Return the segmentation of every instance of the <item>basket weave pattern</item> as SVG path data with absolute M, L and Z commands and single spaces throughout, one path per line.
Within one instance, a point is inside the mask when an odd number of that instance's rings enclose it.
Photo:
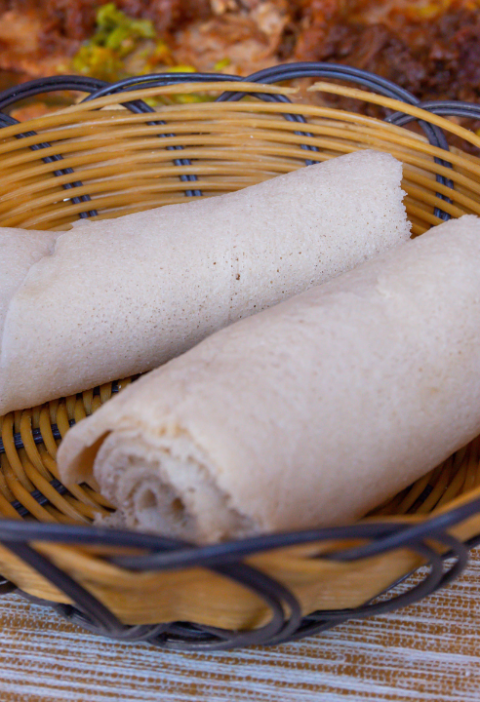
M 27 596 L 53 605 L 64 615 L 101 634 L 128 640 L 148 640 L 161 647 L 210 649 L 278 642 L 324 630 L 347 618 L 366 616 L 407 604 L 449 582 L 465 566 L 468 550 L 480 533 L 480 442 L 479 438 L 356 525 L 257 538 L 202 548 L 160 537 L 90 527 L 96 513 L 107 514 L 112 508 L 92 483 L 66 489 L 59 480 L 56 462 L 57 444 L 73 424 L 88 416 L 132 380 L 126 379 L 0 418 L 0 514 L 0 571 L 6 580 L 0 588 L 5 594 L 17 587 Z M 367 147 L 390 152 L 403 162 L 407 212 L 416 236 L 449 217 L 480 213 L 480 159 L 448 144 L 446 136 L 453 134 L 478 147 L 480 137 L 441 115 L 480 116 L 480 108 L 462 103 L 435 103 L 419 106 L 414 97 L 376 76 L 335 66 L 291 64 L 243 80 L 224 76 L 151 76 L 110 86 L 86 79 L 61 77 L 34 82 L 0 95 L 0 109 L 41 91 L 68 88 L 90 93 L 88 98 L 56 113 L 21 124 L 1 112 L 0 151 L 0 226 L 62 230 L 79 218 L 109 218 L 194 197 L 207 197 L 235 190 L 307 165 Z M 330 91 L 390 108 L 387 121 L 326 107 L 317 97 Z M 303 76 L 351 80 L 381 94 L 322 83 L 312 87 L 311 102 L 296 102 L 296 92 L 269 83 Z M 424 578 L 403 594 L 377 598 L 425 563 Z M 413 131 L 403 126 L 415 119 L 423 130 Z

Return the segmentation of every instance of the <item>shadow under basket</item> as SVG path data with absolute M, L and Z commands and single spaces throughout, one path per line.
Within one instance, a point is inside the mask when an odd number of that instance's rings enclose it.
M 17 590 L 32 600 L 54 607 L 61 615 L 93 632 L 125 641 L 145 641 L 168 649 L 213 650 L 257 644 L 274 644 L 323 631 L 343 621 L 388 611 L 415 601 L 452 581 L 467 563 L 468 549 L 480 541 L 480 439 L 476 440 L 360 522 L 342 527 L 269 535 L 202 548 L 168 538 L 91 526 L 95 515 L 113 509 L 91 484 L 68 489 L 59 481 L 56 460 L 57 445 L 66 432 L 130 382 L 129 378 L 1 418 L 0 527 L 0 593 Z M 305 63 L 274 67 L 244 79 L 221 74 L 156 74 L 110 84 L 77 76 L 61 76 L 33 81 L 0 94 L 0 226 L 63 230 L 79 218 L 105 218 L 232 191 L 289 171 L 367 147 L 389 152 L 404 163 L 405 204 L 415 237 L 444 220 L 467 213 L 480 215 L 480 159 L 473 154 L 480 145 L 480 138 L 457 118 L 480 119 L 479 106 L 455 102 L 420 103 L 412 94 L 375 75 L 331 64 Z M 20 101 L 50 91 L 68 91 L 72 104 L 58 112 L 20 123 L 6 112 Z M 377 118 L 349 112 L 337 105 L 369 102 Z

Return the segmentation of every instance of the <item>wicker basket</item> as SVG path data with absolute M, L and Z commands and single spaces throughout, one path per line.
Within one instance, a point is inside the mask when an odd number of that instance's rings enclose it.
M 215 546 L 199 547 L 161 537 L 91 527 L 95 513 L 112 509 L 89 484 L 67 490 L 59 480 L 55 459 L 58 443 L 73 423 L 80 421 L 129 383 L 127 379 L 0 418 L 0 513 L 0 571 L 5 579 L 0 589 L 5 594 L 16 588 L 28 597 L 54 607 L 65 616 L 100 634 L 125 640 L 147 640 L 160 647 L 209 650 L 283 641 L 321 631 L 352 617 L 364 617 L 408 604 L 451 581 L 463 568 L 480 532 L 479 438 L 356 525 L 260 537 Z M 61 230 L 80 217 L 107 218 L 170 203 L 232 191 L 306 165 L 364 148 L 388 151 L 403 162 L 407 210 L 416 236 L 447 218 L 480 212 L 480 159 L 447 143 L 450 134 L 479 148 L 480 137 L 441 115 L 480 118 L 480 108 L 464 103 L 419 103 L 413 96 L 378 76 L 327 64 L 293 64 L 261 72 L 244 80 L 233 76 L 177 74 L 147 76 L 111 85 L 73 76 L 34 81 L 0 95 L 1 111 L 28 96 L 52 90 L 87 92 L 88 97 L 58 112 L 21 124 L 0 111 L 1 135 L 0 225 Z M 319 96 L 323 90 L 387 107 L 388 119 L 382 120 L 323 106 Z M 310 88 L 311 102 L 291 89 L 271 85 L 298 77 L 335 78 L 336 83 L 317 83 Z M 394 586 L 425 565 L 410 587 Z M 370 89 L 369 93 L 337 84 L 348 80 Z M 421 127 L 415 131 L 404 126 L 413 120 Z

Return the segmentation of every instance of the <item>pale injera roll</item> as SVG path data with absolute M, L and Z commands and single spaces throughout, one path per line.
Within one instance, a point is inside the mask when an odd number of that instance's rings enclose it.
M 216 330 L 338 274 L 408 238 L 409 232 L 401 191 L 402 165 L 390 155 L 366 150 L 302 169 L 232 194 L 134 214 L 113 220 L 83 223 L 57 237 L 54 250 L 30 267 L 14 295 L 0 287 L 0 296 L 8 309 L 0 335 L 0 414 L 87 389 L 101 383 L 146 371 L 185 351 Z M 1 270 L 11 264 L 0 248 Z
M 45 256 L 51 255 L 59 233 L 55 232 L 26 230 L 14 228 L 0 228 L 0 330 L 4 329 L 9 303 L 23 283 L 31 267 Z
M 480 219 L 470 216 L 443 225 L 335 279 L 221 331 L 183 355 L 140 379 L 67 434 L 58 455 L 61 476 L 68 482 L 79 481 L 93 473 L 104 495 L 119 509 L 124 525 L 207 543 L 264 532 L 333 525 L 353 521 L 440 463 L 480 433 Z

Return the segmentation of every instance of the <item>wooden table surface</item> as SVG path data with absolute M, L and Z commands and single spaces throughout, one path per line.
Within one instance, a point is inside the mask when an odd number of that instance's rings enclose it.
M 177 702 L 339 702 L 345 699 L 374 702 L 399 701 L 480 702 L 480 553 L 477 549 L 464 576 L 451 586 L 416 605 L 393 614 L 343 625 L 323 635 L 275 648 L 255 648 L 236 652 L 207 655 L 168 653 L 143 644 L 124 645 L 96 637 L 64 623 L 48 610 L 28 603 L 17 595 L 9 595 L 0 600 L 1 636 L 0 643 L 0 702 L 112 702 L 149 701 Z

